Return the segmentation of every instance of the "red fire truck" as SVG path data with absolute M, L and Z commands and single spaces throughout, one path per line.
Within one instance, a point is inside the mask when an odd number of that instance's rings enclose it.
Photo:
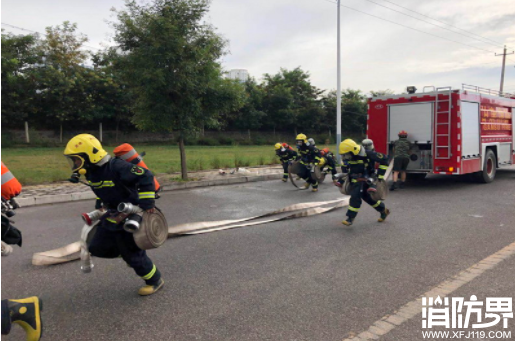
M 392 95 L 369 98 L 368 103 L 367 137 L 373 140 L 377 151 L 390 154 L 394 140 L 398 140 L 398 132 L 404 130 L 408 132 L 408 138 L 412 144 L 412 153 L 407 172 L 424 176 L 429 173 L 438 174 L 460 175 L 473 173 L 478 180 L 485 183 L 493 181 L 498 167 L 515 164 L 515 136 L 513 118 L 515 111 L 515 96 L 464 84 L 461 90 L 448 87 L 424 87 L 423 92 L 416 93 L 416 87 L 408 87 L 408 94 Z

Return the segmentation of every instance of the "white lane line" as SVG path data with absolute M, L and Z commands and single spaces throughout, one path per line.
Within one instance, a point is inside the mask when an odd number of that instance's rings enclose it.
M 451 278 L 441 283 L 422 295 L 417 299 L 410 302 L 403 306 L 392 314 L 384 316 L 379 320 L 375 322 L 366 330 L 355 336 L 342 340 L 345 341 L 354 341 L 377 340 L 381 336 L 391 331 L 396 327 L 422 313 L 422 304 L 421 306 L 422 297 L 435 297 L 439 296 L 443 298 L 482 274 L 486 271 L 493 268 L 503 261 L 515 254 L 515 241 L 499 251 L 491 255 Z

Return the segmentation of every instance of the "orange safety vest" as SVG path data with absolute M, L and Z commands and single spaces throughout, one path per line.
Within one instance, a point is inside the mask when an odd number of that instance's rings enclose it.
M 1 166 L 1 195 L 5 200 L 9 200 L 16 196 L 20 194 L 22 189 L 22 185 L 20 183 L 9 170 L 2 161 Z
M 125 143 L 113 149 L 115 156 L 121 159 L 126 161 L 144 168 L 148 170 L 149 169 L 144 162 L 142 158 L 136 151 L 133 146 L 127 143 Z M 155 188 L 156 192 L 160 189 L 160 185 L 154 175 Z

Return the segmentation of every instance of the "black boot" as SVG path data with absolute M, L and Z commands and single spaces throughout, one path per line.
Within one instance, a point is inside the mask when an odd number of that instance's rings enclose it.
M 399 189 L 404 189 L 404 186 L 405 182 L 403 181 L 402 180 L 399 184 Z
M 397 186 L 396 188 L 396 182 L 392 182 L 390 189 L 390 191 L 392 191 L 396 190 Z

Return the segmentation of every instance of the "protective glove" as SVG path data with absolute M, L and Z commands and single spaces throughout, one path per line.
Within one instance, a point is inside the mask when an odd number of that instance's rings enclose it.
M 7 256 L 13 252 L 13 248 L 9 245 L 2 241 L 1 244 L 1 256 Z

